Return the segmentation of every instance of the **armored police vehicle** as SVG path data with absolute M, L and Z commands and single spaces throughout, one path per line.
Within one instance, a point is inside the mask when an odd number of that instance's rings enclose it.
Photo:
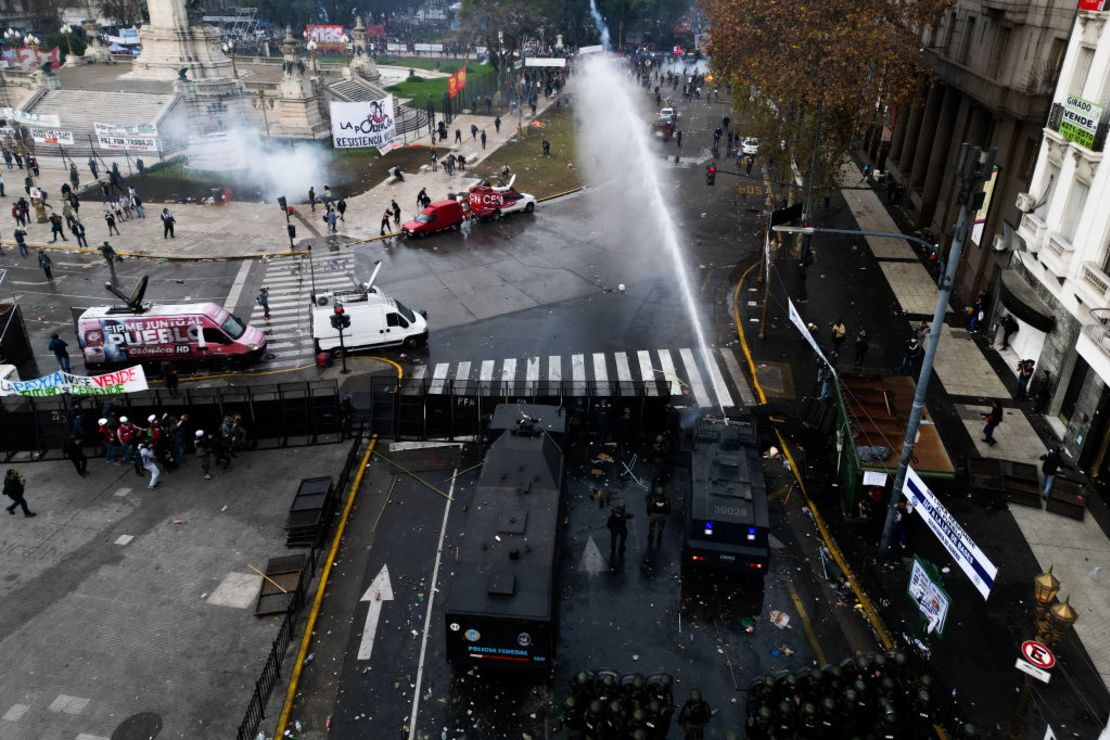
M 766 485 L 760 464 L 757 430 L 754 422 L 703 420 L 696 429 L 691 453 L 690 492 L 685 498 L 685 532 L 683 553 L 685 566 L 700 566 L 762 574 L 767 566 L 769 555 L 768 533 L 769 523 Z
M 552 406 L 501 405 L 495 410 L 490 433 L 495 437 L 488 451 L 469 510 L 446 605 L 446 631 L 447 659 L 457 667 L 477 665 L 522 669 L 549 670 L 553 665 L 557 624 L 556 590 L 559 523 L 564 479 L 564 455 L 560 445 L 566 431 L 565 410 Z

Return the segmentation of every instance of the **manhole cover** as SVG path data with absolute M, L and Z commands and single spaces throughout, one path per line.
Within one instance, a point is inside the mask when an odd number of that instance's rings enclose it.
M 160 716 L 151 712 L 144 712 L 132 716 L 123 721 L 112 734 L 110 740 L 152 740 L 160 734 L 162 727 L 162 720 Z

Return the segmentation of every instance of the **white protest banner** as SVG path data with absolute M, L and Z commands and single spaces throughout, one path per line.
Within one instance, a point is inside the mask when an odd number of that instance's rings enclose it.
M 998 570 L 976 545 L 962 527 L 940 502 L 911 467 L 907 471 L 902 493 L 909 499 L 910 506 L 922 518 L 945 548 L 969 578 L 984 598 L 988 598 Z
M 396 53 L 397 52 L 406 52 L 408 49 L 407 44 L 402 43 L 388 42 L 386 45 L 387 51 Z
M 139 364 L 131 367 L 96 376 L 83 376 L 57 371 L 53 374 L 26 381 L 19 381 L 0 379 L 0 396 L 51 397 L 66 394 L 81 396 L 112 395 L 147 390 L 148 386 L 143 367 Z
M 55 128 L 60 127 L 60 120 L 58 115 L 54 114 L 37 114 L 24 111 L 10 107 L 2 107 L 0 110 L 0 115 L 10 123 L 18 123 L 22 125 L 33 126 L 39 126 Z
M 396 136 L 393 95 L 381 99 L 363 102 L 331 102 L 330 107 L 333 140 L 335 148 L 363 148 L 388 146 Z
M 151 124 L 121 125 L 115 125 L 98 123 L 94 123 L 95 132 L 99 135 L 115 137 L 157 138 L 158 134 L 157 125 Z
M 594 53 L 599 53 L 603 51 L 603 45 L 593 45 L 591 46 L 584 46 L 579 48 L 578 53 L 581 56 Z
M 788 307 L 789 319 L 797 328 L 816 353 L 828 366 L 834 375 L 836 374 L 836 369 L 825 356 L 823 352 L 798 312 L 792 301 L 788 299 Z
M 913 561 L 908 588 L 908 593 L 917 605 L 926 621 L 926 632 L 930 634 L 934 632 L 941 633 L 943 632 L 950 604 L 950 598 L 940 585 L 934 581 L 932 576 L 922 561 L 915 557 Z
M 74 146 L 74 137 L 72 131 L 56 129 L 31 129 L 33 141 L 40 144 L 50 144 L 70 146 Z
M 566 67 L 566 60 L 562 58 L 533 57 L 530 57 L 525 59 L 525 67 Z
M 413 46 L 415 52 L 443 52 L 443 43 L 415 43 Z

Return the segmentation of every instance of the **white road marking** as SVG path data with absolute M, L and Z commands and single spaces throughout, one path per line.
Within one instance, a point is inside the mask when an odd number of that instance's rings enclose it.
M 442 393 L 449 368 L 449 363 L 438 363 L 434 369 L 432 381 L 429 392 L 433 394 L 437 394 Z
M 735 405 L 719 368 L 711 350 L 707 350 L 704 354 L 704 359 L 706 363 L 713 389 L 718 401 L 719 405 L 723 407 L 731 407 Z
M 594 379 L 600 388 L 607 386 L 608 380 L 606 361 L 606 357 L 604 353 L 593 353 L 593 360 Z M 608 395 L 607 391 L 604 395 Z
M 727 348 L 719 348 L 719 352 L 724 360 L 726 368 L 735 385 L 739 391 L 742 403 L 746 405 L 755 405 L 756 401 L 753 393 L 741 369 L 737 359 L 733 352 Z
M 413 705 L 409 723 L 408 740 L 414 740 L 416 733 L 416 722 L 421 694 L 425 659 L 433 607 L 435 596 L 438 590 L 437 579 L 443 553 L 446 528 L 458 472 L 458 468 L 454 468 L 443 517 L 430 585 L 427 597 L 427 606 L 418 666 L 413 695 Z
M 571 354 L 572 372 L 572 380 L 577 385 L 584 384 L 586 379 L 585 374 L 585 363 L 583 354 Z
M 616 352 L 614 356 L 617 372 L 617 378 L 620 383 L 632 383 L 633 379 L 628 359 L 627 352 Z
M 660 367 L 663 377 L 669 384 L 670 395 L 675 396 L 682 396 L 682 386 L 677 376 L 676 370 L 669 351 L 665 350 L 656 350 L 660 360 Z
M 681 348 L 679 353 L 687 372 L 688 383 L 693 391 L 696 401 L 699 407 L 706 407 L 713 404 L 706 390 L 701 374 L 698 369 L 695 359 L 692 352 L 689 348 Z
M 252 260 L 244 259 L 241 264 L 224 304 L 228 309 L 233 311 L 240 298 L 252 265 Z
M 636 354 L 642 380 L 645 384 L 646 392 L 647 396 L 658 396 L 657 388 L 654 383 L 655 373 L 651 360 L 650 352 L 645 350 L 639 350 Z
M 495 362 L 491 360 L 482 361 L 479 377 L 480 382 L 486 383 L 492 381 Z
M 526 365 L 526 382 L 530 384 L 534 384 L 539 381 L 540 363 L 540 357 L 528 357 Z
M 387 565 L 383 564 L 381 569 L 359 601 L 370 603 L 357 655 L 358 660 L 370 660 L 381 612 L 384 602 L 394 600 L 394 596 Z
M 468 380 L 470 375 L 471 363 L 470 361 L 463 361 L 458 363 L 455 378 L 455 382 L 463 382 Z
M 549 356 L 548 361 L 548 379 L 552 385 L 558 385 L 562 381 L 561 370 L 562 359 L 561 356 Z
M 508 394 L 513 392 L 513 383 L 515 379 L 516 367 L 516 360 L 514 357 L 503 360 L 501 376 L 502 388 L 502 392 Z

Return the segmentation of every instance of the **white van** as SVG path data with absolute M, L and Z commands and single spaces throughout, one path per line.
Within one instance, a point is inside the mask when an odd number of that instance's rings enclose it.
M 415 347 L 427 343 L 428 331 L 425 312 L 415 312 L 400 302 L 389 296 L 373 285 L 380 269 L 379 261 L 370 279 L 362 288 L 347 292 L 331 292 L 317 296 L 312 315 L 313 336 L 317 352 L 330 352 L 338 357 L 341 352 L 339 333 L 330 323 L 338 304 L 350 318 L 350 326 L 343 332 L 343 345 L 348 353 L 367 348 L 394 346 Z

